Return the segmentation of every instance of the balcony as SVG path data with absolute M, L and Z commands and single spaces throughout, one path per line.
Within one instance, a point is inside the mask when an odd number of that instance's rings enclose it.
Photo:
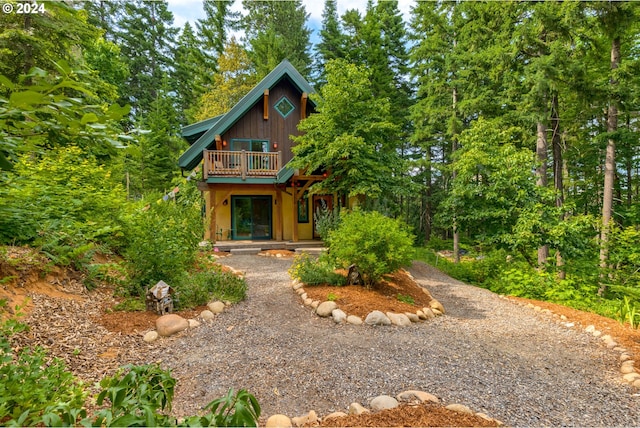
M 244 181 L 247 177 L 260 178 L 275 177 L 282 166 L 282 159 L 281 152 L 230 151 L 226 150 L 204 150 L 204 179 L 211 177 L 241 177 Z

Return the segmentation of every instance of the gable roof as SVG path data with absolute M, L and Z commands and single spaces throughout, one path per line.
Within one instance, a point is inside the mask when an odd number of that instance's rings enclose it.
M 182 129 L 182 134 L 187 140 L 208 128 L 180 157 L 178 163 L 181 168 L 190 170 L 197 166 L 202 159 L 203 151 L 213 144 L 216 135 L 221 135 L 225 132 L 255 105 L 261 99 L 266 89 L 271 89 L 284 78 L 288 78 L 300 92 L 313 93 L 314 89 L 286 58 L 264 78 L 230 110 L 226 114 L 187 126 Z

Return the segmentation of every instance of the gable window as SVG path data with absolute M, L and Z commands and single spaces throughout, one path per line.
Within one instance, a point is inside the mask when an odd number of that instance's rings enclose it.
M 294 106 L 286 97 L 287 96 L 283 96 L 274 106 L 274 107 L 283 118 L 286 118 L 290 113 L 294 111 L 295 107 Z

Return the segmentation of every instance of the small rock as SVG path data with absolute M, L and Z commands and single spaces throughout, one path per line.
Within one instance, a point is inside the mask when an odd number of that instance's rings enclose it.
M 316 300 L 312 302 L 310 306 L 314 309 L 317 309 L 319 307 L 320 303 L 320 302 Z
M 567 317 L 565 315 L 561 315 L 560 318 L 562 320 L 567 320 Z
M 429 305 L 431 309 L 435 309 L 439 311 L 440 311 L 441 314 L 445 314 L 445 310 L 442 304 L 437 300 L 433 298 L 429 304 Z
M 607 341 L 613 340 L 611 336 L 609 335 L 604 335 L 600 337 L 602 338 L 601 339 L 606 342 Z
M 382 410 L 395 408 L 399 405 L 398 401 L 394 398 L 390 396 L 386 395 L 382 395 L 377 397 L 376 397 L 371 401 L 370 406 L 373 411 L 378 411 Z
M 575 326 L 575 323 L 571 322 L 567 322 L 569 323 L 565 323 L 565 326 L 569 328 L 571 328 Z
M 543 309 L 539 306 L 534 306 L 534 311 L 539 312 Z
M 300 295 L 304 294 L 305 292 L 306 291 L 302 288 L 298 288 L 296 291 L 297 294 Z
M 618 344 L 614 341 L 608 341 L 604 344 L 610 349 L 615 348 L 617 345 Z
M 633 372 L 634 373 L 629 373 L 624 375 L 623 378 L 626 381 L 632 383 L 639 379 L 640 379 L 640 374 Z
M 346 313 L 340 309 L 334 309 L 331 314 L 335 323 L 339 324 L 345 321 L 347 317 Z
M 144 335 L 143 340 L 148 343 L 149 343 L 153 342 L 158 339 L 159 336 L 157 332 L 155 331 L 149 331 Z
M 473 415 L 474 413 L 470 408 L 461 404 L 450 404 L 445 407 L 446 409 L 462 413 Z
M 204 320 L 204 321 L 208 321 L 214 319 L 215 317 L 215 316 L 212 311 L 207 310 L 203 310 L 200 314 L 200 318 Z
M 361 325 L 363 324 L 363 320 L 359 317 L 354 315 L 349 315 L 346 320 L 346 321 L 348 324 L 357 325 Z
M 547 315 L 551 315 L 553 314 L 551 310 L 547 309 L 543 309 L 541 312 Z
M 223 302 L 219 301 L 210 302 L 207 306 L 210 311 L 214 314 L 218 314 L 223 312 L 225 308 L 225 306 Z
M 431 308 L 426 308 L 426 307 L 422 309 L 423 314 L 425 315 L 426 319 L 431 319 L 436 317 L 434 316 L 436 316 Z
M 437 397 L 431 394 L 422 391 L 414 390 L 410 390 L 399 393 L 397 396 L 397 400 L 401 402 L 418 403 L 430 402 L 437 403 L 440 401 Z
M 632 366 L 635 364 L 635 361 L 631 359 L 628 359 L 624 361 L 620 364 L 623 366 L 627 365 Z
M 598 337 L 601 336 L 602 333 L 600 331 L 596 330 L 592 333 L 594 337 Z
M 334 412 L 328 415 L 327 415 L 323 418 L 324 420 L 333 418 L 349 416 L 346 413 L 338 411 L 339 412 Z
M 389 319 L 385 314 L 377 310 L 370 312 L 365 319 L 365 323 L 368 325 L 391 325 L 391 321 Z
M 187 320 L 183 318 L 176 314 L 169 314 L 158 317 L 156 321 L 156 328 L 157 332 L 160 336 L 167 337 L 184 330 L 188 328 L 189 324 Z
M 639 379 L 635 381 L 634 381 L 632 385 L 636 388 L 640 389 L 640 379 Z
M 298 427 L 306 425 L 312 425 L 316 423 L 317 423 L 318 419 L 317 415 L 315 411 L 312 410 L 306 415 L 292 418 L 291 421 L 294 425 Z
M 475 413 L 475 416 L 479 417 L 488 421 L 493 421 L 493 419 L 484 413 L 478 412 L 479 413 Z
M 303 301 L 307 299 L 308 297 L 307 293 L 305 292 L 301 294 L 300 293 L 300 297 Z
M 305 302 L 303 302 L 305 306 L 310 306 L 312 303 L 313 302 L 312 299 L 308 298 L 303 301 Z
M 406 315 L 412 323 L 415 323 L 420 322 L 420 319 L 418 315 L 414 313 L 409 312 L 405 312 L 404 315 Z
M 354 402 L 349 405 L 349 415 L 359 415 L 365 413 L 370 413 L 370 410 L 363 407 L 361 404 Z
M 402 314 L 398 314 L 390 312 L 385 313 L 390 320 L 393 325 L 402 326 L 406 326 L 411 325 L 411 321 L 410 320 L 406 315 Z
M 623 374 L 627 374 L 636 372 L 633 366 L 634 365 L 622 365 L 620 369 L 620 372 Z
M 298 290 L 298 289 L 303 287 L 303 285 L 302 283 L 298 281 L 294 281 L 293 284 L 293 288 L 294 290 Z
M 586 327 L 585 330 L 588 333 L 593 333 L 596 329 L 594 325 L 590 325 Z
M 280 414 L 276 414 L 269 417 L 266 423 L 265 428 L 288 428 L 292 427 L 292 422 L 290 418 L 285 415 Z
M 443 315 L 443 313 L 437 309 L 433 308 L 432 307 L 432 312 L 436 317 L 439 316 Z
M 196 328 L 200 326 L 201 324 L 197 320 L 193 319 L 188 319 L 189 327 L 190 328 Z
M 416 313 L 417 316 L 422 320 L 427 320 L 427 316 L 425 314 L 422 310 L 418 310 Z
M 617 347 L 613 349 L 614 351 L 623 353 L 627 351 L 626 348 L 618 347 Z
M 627 361 L 632 359 L 631 355 L 623 353 L 623 354 L 620 355 L 620 361 Z
M 327 317 L 331 316 L 333 310 L 338 308 L 337 307 L 337 303 L 333 301 L 325 301 L 318 306 L 316 310 L 316 314 L 321 317 Z

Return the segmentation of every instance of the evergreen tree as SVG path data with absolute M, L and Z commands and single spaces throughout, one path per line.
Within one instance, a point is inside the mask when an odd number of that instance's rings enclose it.
M 195 120 L 204 120 L 227 112 L 257 84 L 256 74 L 245 49 L 232 37 L 218 61 L 219 65 L 218 70 L 213 77 L 213 85 L 206 93 L 201 96 L 195 115 Z
M 285 58 L 304 76 L 308 76 L 311 69 L 311 61 L 309 52 L 310 40 L 310 31 L 306 26 L 308 15 L 301 0 L 289 1 L 259 2 L 243 0 L 243 6 L 249 13 L 242 19 L 242 26 L 245 32 L 250 49 L 249 54 L 254 64 L 259 78 L 263 77 Z
M 322 27 L 319 33 L 320 41 L 316 46 L 317 55 L 314 68 L 317 75 L 316 80 L 320 86 L 326 82 L 324 75 L 324 67 L 327 62 L 333 59 L 341 58 L 345 57 L 344 50 L 344 36 L 341 31 L 339 19 L 337 12 L 337 0 L 325 0 L 324 8 L 322 16 Z
M 136 0 L 124 4 L 123 16 L 119 24 L 118 42 L 129 69 L 129 75 L 120 90 L 126 101 L 132 105 L 134 115 L 139 118 L 144 116 L 150 109 L 153 102 L 157 97 L 157 91 L 161 84 L 171 72 L 174 46 L 174 41 L 179 30 L 173 27 L 173 15 L 168 9 L 166 0 L 162 1 Z
M 182 124 L 193 122 L 192 111 L 199 98 L 205 90 L 205 84 L 204 79 L 207 74 L 207 70 L 203 69 L 204 56 L 202 52 L 200 43 L 195 36 L 188 21 L 183 28 L 175 52 L 173 77 L 177 99 L 177 108 L 179 112 L 179 122 Z

